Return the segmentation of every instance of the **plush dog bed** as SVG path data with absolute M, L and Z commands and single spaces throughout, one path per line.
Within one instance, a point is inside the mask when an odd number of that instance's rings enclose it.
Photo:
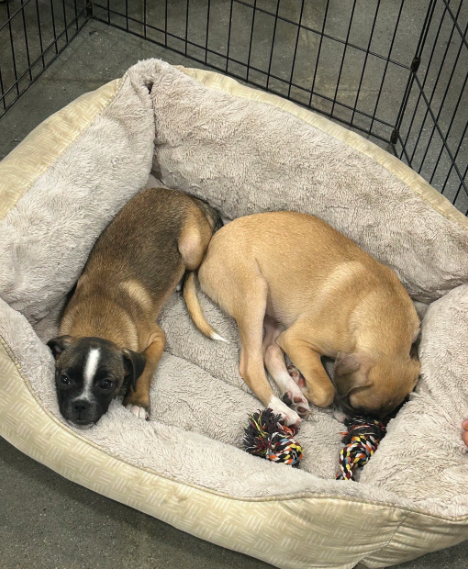
M 210 72 L 176 68 L 155 59 L 138 63 L 121 78 L 85 95 L 41 124 L 0 165 L 0 434 L 19 449 L 73 481 L 147 513 L 199 537 L 261 559 L 281 568 L 319 568 L 386 567 L 468 539 L 468 452 L 461 440 L 461 423 L 468 415 L 468 221 L 406 165 L 361 137 L 284 100 L 242 86 L 232 80 Z M 68 426 L 58 412 L 53 379 L 54 360 L 44 343 L 57 333 L 57 314 L 81 271 L 94 241 L 119 209 L 146 184 L 151 172 L 166 186 L 200 196 L 221 210 L 226 219 L 261 211 L 289 209 L 313 213 L 325 219 L 397 272 L 424 316 L 421 341 L 422 379 L 412 399 L 389 425 L 387 436 L 357 482 L 335 481 L 342 426 L 329 410 L 314 410 L 297 435 L 306 453 L 300 470 L 265 462 L 240 450 L 247 414 L 261 407 L 239 376 L 237 329 L 207 298 L 202 299 L 207 319 L 231 344 L 211 342 L 194 329 L 179 293 L 171 298 L 160 320 L 167 335 L 167 346 L 152 388 L 152 414 L 149 423 L 137 419 L 116 400 L 96 427 L 83 431 Z

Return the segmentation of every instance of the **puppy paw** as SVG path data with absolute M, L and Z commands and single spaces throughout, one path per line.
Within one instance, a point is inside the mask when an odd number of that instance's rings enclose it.
M 124 399 L 123 404 L 128 410 L 132 412 L 135 416 L 144 420 L 148 420 L 150 412 L 150 400 L 148 394 L 140 394 L 130 389 Z
M 149 414 L 147 410 L 143 407 L 136 405 L 130 404 L 126 404 L 126 408 L 138 418 L 144 420 L 148 420 L 149 418 Z
M 347 415 L 342 410 L 336 407 L 335 407 L 332 412 L 335 419 L 343 424 L 347 417 Z
M 305 380 L 300 371 L 291 363 L 287 365 L 287 370 L 289 374 L 296 384 L 301 392 L 305 391 L 306 389 L 306 385 Z
M 286 367 L 288 372 L 293 381 L 289 383 L 287 391 L 282 396 L 283 403 L 285 403 L 299 414 L 303 419 L 310 415 L 311 411 L 308 400 L 306 395 L 307 391 L 304 378 L 296 367 L 290 364 Z
M 292 389 L 285 392 L 282 396 L 282 401 L 287 405 L 293 410 L 296 411 L 301 418 L 307 418 L 311 412 L 308 400 L 306 398 L 299 389 L 295 390 Z
M 330 381 L 329 387 L 319 386 L 314 387 L 314 391 L 312 393 L 307 386 L 304 378 L 298 369 L 294 365 L 290 364 L 287 367 L 288 372 L 294 381 L 300 391 L 305 398 L 314 405 L 321 408 L 325 408 L 330 406 L 333 403 L 335 395 L 335 390 Z
M 269 403 L 268 406 L 274 413 L 280 415 L 284 423 L 288 426 L 294 426 L 297 428 L 299 427 L 302 421 L 298 413 L 289 407 L 277 397 L 273 397 Z
M 314 405 L 320 408 L 325 408 L 330 407 L 333 403 L 335 396 L 335 391 L 332 387 L 331 389 L 316 389 L 312 394 L 308 389 L 305 395 L 310 402 Z

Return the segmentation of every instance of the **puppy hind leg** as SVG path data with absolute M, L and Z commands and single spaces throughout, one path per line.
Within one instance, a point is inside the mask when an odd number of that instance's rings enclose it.
M 266 351 L 270 345 L 275 344 L 276 339 L 279 335 L 283 329 L 281 325 L 277 321 L 271 317 L 265 314 L 263 326 L 264 330 L 262 349 L 263 357 L 265 358 Z
M 275 414 L 280 414 L 287 425 L 299 425 L 301 420 L 298 414 L 275 396 L 266 376 L 263 358 L 262 344 L 263 336 L 263 327 L 267 296 L 267 284 L 258 276 L 254 282 L 250 281 L 249 296 L 242 295 L 241 302 L 236 306 L 240 307 L 234 315 L 239 328 L 241 345 L 240 374 L 248 385 L 266 407 L 271 408 Z
M 310 414 L 310 407 L 307 399 L 300 388 L 295 382 L 289 373 L 286 366 L 283 352 L 279 346 L 275 344 L 271 344 L 267 349 L 265 355 L 265 365 L 269 373 L 282 393 L 282 401 L 298 413 L 300 417 L 305 418 Z
M 275 397 L 266 375 L 263 359 L 262 343 L 263 337 L 263 327 L 267 302 L 268 286 L 253 259 L 245 259 L 241 253 L 228 255 L 223 257 L 223 251 L 213 250 L 210 245 L 210 250 L 199 271 L 199 279 L 202 290 L 224 310 L 227 314 L 235 319 L 239 330 L 241 345 L 240 365 L 239 372 L 246 383 L 264 405 L 283 417 L 287 424 L 300 424 L 300 419 L 298 414 L 289 408 L 279 398 Z
M 204 218 L 200 212 L 189 211 L 184 225 L 178 240 L 178 248 L 183 260 L 186 269 L 193 271 L 197 269 L 201 263 L 212 234 L 208 221 Z
M 264 329 L 265 331 L 262 348 L 265 366 L 278 387 L 282 395 L 282 401 L 298 413 L 301 418 L 307 417 L 310 412 L 309 403 L 299 387 L 294 381 L 290 375 L 285 364 L 284 353 L 276 342 L 277 337 L 284 331 L 284 327 L 271 317 L 266 315 L 264 321 Z

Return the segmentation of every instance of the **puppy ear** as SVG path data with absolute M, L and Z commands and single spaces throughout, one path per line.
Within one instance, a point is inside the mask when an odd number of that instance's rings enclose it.
M 50 340 L 47 345 L 51 350 L 56 360 L 60 356 L 63 351 L 72 343 L 73 337 L 66 335 L 59 337 Z
M 358 371 L 361 366 L 361 363 L 357 355 L 350 353 L 350 354 L 339 352 L 335 360 L 334 369 L 335 376 L 341 376 L 348 375 L 357 371 Z
M 136 391 L 136 384 L 137 380 L 143 372 L 146 365 L 146 360 L 145 356 L 134 351 L 127 349 L 123 349 L 123 357 L 126 373 L 132 386 L 134 391 Z
M 334 370 L 334 381 L 336 389 L 341 397 L 347 397 L 352 390 L 362 387 L 366 387 L 372 385 L 367 376 L 370 367 L 369 363 L 356 354 L 338 353 L 335 361 Z

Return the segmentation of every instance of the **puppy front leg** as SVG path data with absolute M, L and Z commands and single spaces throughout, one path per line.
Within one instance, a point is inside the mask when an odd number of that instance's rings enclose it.
M 335 389 L 324 368 L 321 362 L 320 354 L 314 350 L 303 340 L 304 336 L 299 330 L 293 326 L 278 336 L 277 343 L 286 353 L 292 362 L 300 371 L 304 377 L 306 384 L 306 389 L 304 393 L 308 400 L 318 407 L 327 407 L 331 405 L 334 399 L 335 393 Z
M 138 417 L 144 419 L 148 419 L 150 410 L 150 389 L 154 374 L 162 356 L 165 344 L 165 337 L 164 333 L 160 327 L 155 324 L 155 330 L 152 335 L 153 341 L 143 353 L 146 359 L 146 364 L 142 375 L 138 378 L 136 391 L 130 386 L 124 401 L 124 405 L 134 414 Z

